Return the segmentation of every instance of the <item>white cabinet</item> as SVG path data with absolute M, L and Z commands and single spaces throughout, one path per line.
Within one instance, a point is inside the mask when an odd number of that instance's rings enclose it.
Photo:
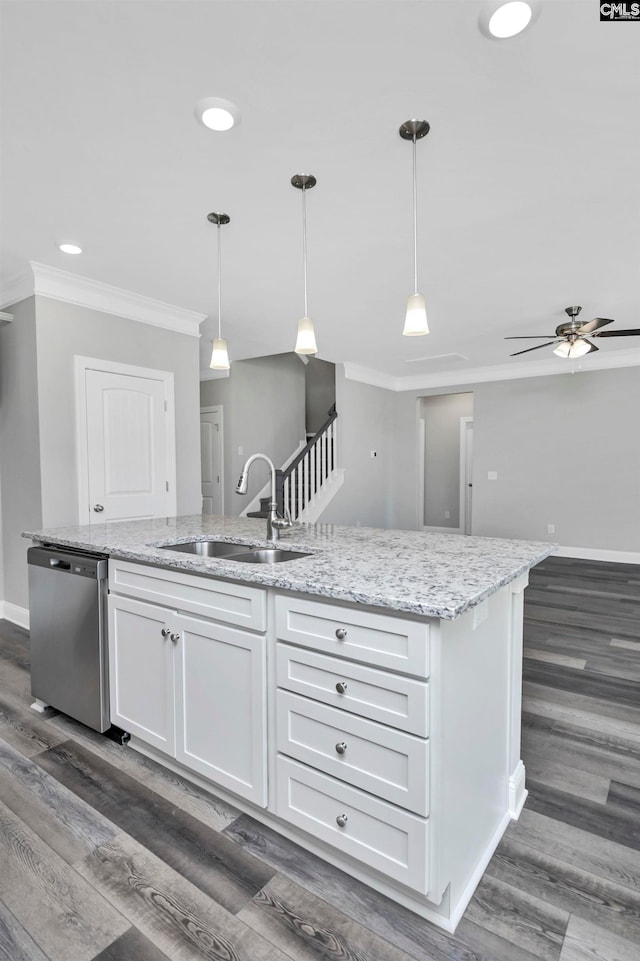
M 109 658 L 111 722 L 173 757 L 175 747 L 174 700 L 174 653 L 167 619 L 173 615 L 165 609 L 142 601 L 109 595 Z
M 226 600 L 222 616 L 243 623 L 248 619 L 263 625 L 260 591 L 177 573 L 173 585 L 167 579 L 168 572 L 112 561 L 109 584 L 147 597 L 154 596 L 150 589 L 153 581 L 165 588 L 167 601 L 180 602 L 181 610 L 114 593 L 109 594 L 109 637 L 111 721 L 145 743 L 217 784 L 264 808 L 267 801 L 266 760 L 266 635 L 236 628 L 212 619 L 221 615 L 220 597 Z M 190 605 L 199 613 L 206 609 L 212 616 L 211 620 L 188 613 Z M 229 597 L 234 598 L 231 611 L 226 603 Z

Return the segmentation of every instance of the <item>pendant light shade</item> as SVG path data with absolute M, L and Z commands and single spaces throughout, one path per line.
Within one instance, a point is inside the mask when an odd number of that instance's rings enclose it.
M 589 342 L 579 337 L 572 341 L 565 341 L 561 343 L 554 349 L 553 353 L 558 356 L 571 359 L 583 356 L 591 351 L 592 347 Z
M 221 239 L 220 230 L 221 226 L 230 223 L 230 217 L 223 213 L 213 212 L 208 214 L 208 221 L 218 226 L 217 265 L 218 299 L 218 337 L 213 340 L 213 346 L 210 364 L 210 368 L 216 370 L 230 370 L 230 364 L 227 347 L 227 341 L 221 337 Z
M 412 141 L 413 147 L 413 216 L 414 238 L 414 292 L 408 297 L 403 336 L 416 336 L 425 335 L 429 333 L 425 301 L 424 297 L 418 292 L 417 248 L 417 182 L 416 159 L 416 141 L 426 136 L 431 128 L 428 121 L 412 119 L 403 123 L 399 129 L 400 136 L 404 139 Z
M 316 178 L 312 175 L 298 174 L 291 177 L 291 185 L 301 190 L 302 196 L 303 255 L 304 303 L 304 316 L 299 321 L 295 349 L 295 353 L 308 355 L 318 353 L 313 320 L 308 316 L 307 279 L 307 250 L 306 227 L 306 191 L 316 185 Z

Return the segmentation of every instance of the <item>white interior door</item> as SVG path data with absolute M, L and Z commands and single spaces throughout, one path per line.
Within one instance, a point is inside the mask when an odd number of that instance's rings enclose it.
M 80 518 L 84 523 L 176 515 L 176 509 L 172 374 L 105 363 L 101 370 L 96 361 L 93 366 L 80 365 L 79 386 L 79 462 Z
M 216 406 L 212 407 L 201 408 L 200 417 L 201 461 L 201 475 L 203 506 L 203 514 L 224 514 L 223 483 L 223 446 L 222 407 Z
M 473 452 L 473 417 L 461 417 L 460 422 L 460 481 L 461 485 L 460 496 L 460 528 L 462 533 L 469 535 L 472 529 L 472 502 L 473 486 L 472 482 Z

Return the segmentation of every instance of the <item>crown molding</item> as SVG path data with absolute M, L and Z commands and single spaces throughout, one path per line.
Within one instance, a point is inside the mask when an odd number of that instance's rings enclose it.
M 33 294 L 118 316 L 122 316 L 141 323 L 196 337 L 200 336 L 200 325 L 207 315 L 162 302 L 133 292 L 31 261 L 29 264 L 33 277 L 26 271 L 12 279 L 3 289 L 3 304 L 14 303 Z
M 435 374 L 404 377 L 395 377 L 370 369 L 349 363 L 344 364 L 345 378 L 399 392 L 456 386 L 497 381 L 512 380 L 571 373 L 585 373 L 597 370 L 613 369 L 640 365 L 640 349 L 632 348 L 613 352 L 602 352 L 599 356 L 588 361 L 582 359 L 567 364 L 566 360 L 559 358 L 463 369 Z
M 33 279 L 30 271 L 26 268 L 2 281 L 2 288 L 0 292 L 0 310 L 24 300 L 33 295 Z

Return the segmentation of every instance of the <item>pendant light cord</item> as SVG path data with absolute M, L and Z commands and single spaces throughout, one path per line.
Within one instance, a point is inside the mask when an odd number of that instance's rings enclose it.
M 417 183 L 416 160 L 416 136 L 414 135 L 412 139 L 413 145 L 413 203 L 414 225 L 414 293 L 418 294 L 418 277 L 417 254 Z
M 306 187 L 302 187 L 302 194 L 303 234 L 303 266 L 304 288 L 304 316 L 308 317 L 307 288 L 307 245 L 306 222 L 306 200 L 305 196 L 306 192 Z
M 221 339 L 221 235 L 220 230 L 221 224 L 218 222 L 218 243 L 217 260 L 218 282 L 218 303 L 219 335 L 219 339 Z

